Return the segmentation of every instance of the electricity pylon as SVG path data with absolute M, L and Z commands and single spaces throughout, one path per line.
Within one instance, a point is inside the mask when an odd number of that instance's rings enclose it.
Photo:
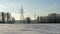
M 24 14 L 23 7 L 22 5 L 20 10 L 21 10 L 20 20 L 20 24 L 22 20 L 23 24 L 25 22 L 24 19 Z

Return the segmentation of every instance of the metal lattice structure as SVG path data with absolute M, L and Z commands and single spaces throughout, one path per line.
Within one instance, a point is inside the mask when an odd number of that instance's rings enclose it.
M 21 24 L 21 20 L 24 24 L 24 14 L 23 7 L 22 5 L 20 11 L 21 9 L 20 21 Z

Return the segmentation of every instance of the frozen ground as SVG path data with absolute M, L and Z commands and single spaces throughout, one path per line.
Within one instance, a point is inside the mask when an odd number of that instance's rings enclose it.
M 60 34 L 60 24 L 0 24 L 0 34 Z

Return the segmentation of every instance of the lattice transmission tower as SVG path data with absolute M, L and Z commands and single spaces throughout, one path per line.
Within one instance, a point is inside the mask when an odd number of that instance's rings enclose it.
M 22 5 L 20 10 L 21 10 L 20 14 L 21 12 L 20 18 L 20 22 L 21 20 L 24 24 L 25 23 L 24 18 L 24 14 L 23 7 Z

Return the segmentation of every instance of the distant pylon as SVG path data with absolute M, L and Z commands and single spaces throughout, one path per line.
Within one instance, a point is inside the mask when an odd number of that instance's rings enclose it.
M 34 15 L 34 19 L 36 19 L 36 12 Z
M 21 10 L 20 21 L 20 23 L 22 19 L 24 23 L 24 15 L 23 6 L 21 6 Z

